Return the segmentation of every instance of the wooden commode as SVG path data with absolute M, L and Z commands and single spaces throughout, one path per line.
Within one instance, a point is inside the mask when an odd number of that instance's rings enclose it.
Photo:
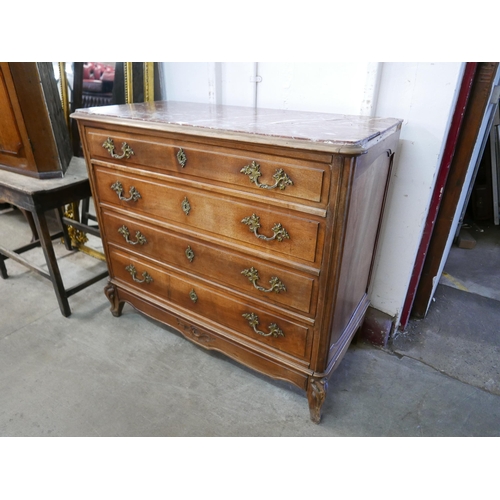
M 291 382 L 307 393 L 312 421 L 319 423 L 329 377 L 340 361 L 363 319 L 369 303 L 367 291 L 390 168 L 398 140 L 402 120 L 175 102 L 152 102 L 138 104 L 81 109 L 72 115 L 78 122 L 110 274 L 105 292 L 112 305 L 111 312 L 118 317 L 125 301 L 141 312 L 172 327 L 197 344 L 222 352 L 239 362 L 269 376 Z

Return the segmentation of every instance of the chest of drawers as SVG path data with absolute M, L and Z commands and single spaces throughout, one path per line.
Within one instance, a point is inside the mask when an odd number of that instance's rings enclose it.
M 156 102 L 79 110 L 73 116 L 78 122 L 110 274 L 105 290 L 114 316 L 120 316 L 124 302 L 181 333 L 188 339 L 207 348 L 221 351 L 239 362 L 269 376 L 291 382 L 306 392 L 312 421 L 319 423 L 330 375 L 338 365 L 362 321 L 369 303 L 367 292 L 388 177 L 401 126 L 401 120 L 173 102 Z

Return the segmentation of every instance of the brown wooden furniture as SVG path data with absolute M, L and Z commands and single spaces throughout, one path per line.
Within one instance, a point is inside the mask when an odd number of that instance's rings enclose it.
M 79 125 L 111 279 L 105 290 L 115 316 L 120 316 L 124 302 L 181 332 L 185 337 L 209 349 L 215 349 L 264 374 L 290 382 L 307 392 L 312 420 L 319 423 L 328 379 L 347 349 L 367 310 L 369 277 L 390 166 L 398 141 L 400 120 L 172 102 L 149 103 L 79 110 L 73 115 Z
M 63 217 L 61 207 L 67 204 L 73 203 L 90 196 L 90 186 L 85 166 L 85 161 L 81 158 L 74 157 L 71 162 L 64 178 L 60 179 L 39 179 L 31 178 L 11 172 L 0 170 L 0 198 L 17 207 L 30 213 L 34 222 L 38 239 L 13 251 L 0 245 L 0 274 L 5 280 L 8 276 L 4 260 L 7 258 L 13 259 L 52 282 L 61 312 L 66 318 L 72 313 L 67 298 L 108 275 L 107 270 L 79 284 L 65 289 L 52 244 L 53 239 L 63 237 L 67 249 L 71 250 L 71 243 L 67 233 L 64 229 L 68 225 L 98 236 L 99 232 L 94 228 L 83 226 L 76 221 Z M 42 247 L 47 265 L 48 272 L 34 265 L 22 257 L 22 253 L 40 246 Z M 46 212 L 56 209 L 63 224 L 63 231 L 51 235 L 47 223 Z M 9 234 L 2 234 L 0 238 L 4 241 L 9 239 Z
M 0 62 L 0 168 L 29 176 L 40 178 L 63 177 L 72 157 L 70 140 L 53 71 L 52 63 L 14 63 Z

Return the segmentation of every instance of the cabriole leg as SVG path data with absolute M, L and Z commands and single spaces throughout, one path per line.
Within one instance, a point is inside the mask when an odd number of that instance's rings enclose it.
M 311 419 L 314 423 L 319 424 L 321 420 L 321 414 L 322 406 L 326 398 L 327 391 L 328 385 L 328 380 L 324 378 L 319 379 L 311 377 L 308 382 L 307 395 L 309 404 L 310 414 Z
M 123 307 L 125 302 L 120 301 L 114 285 L 109 283 L 104 287 L 104 292 L 111 304 L 110 310 L 113 316 L 118 317 L 122 314 Z

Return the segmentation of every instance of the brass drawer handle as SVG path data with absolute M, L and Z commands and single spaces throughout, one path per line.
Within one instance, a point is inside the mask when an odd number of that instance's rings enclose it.
M 134 245 L 138 244 L 143 245 L 147 243 L 147 239 L 142 235 L 140 231 L 136 231 L 136 239 L 137 240 L 133 241 L 129 239 L 130 233 L 128 229 L 124 224 L 123 226 L 122 226 L 118 229 L 118 233 L 120 233 L 125 239 L 127 243 Z
M 292 180 L 289 177 L 281 168 L 276 170 L 275 174 L 271 177 L 276 181 L 273 185 L 259 184 L 259 177 L 262 175 L 260 171 L 260 165 L 254 161 L 249 165 L 245 166 L 239 171 L 242 173 L 249 176 L 250 181 L 254 183 L 257 187 L 265 189 L 271 189 L 280 188 L 278 189 L 283 190 L 288 186 L 293 184 Z
M 149 284 L 149 283 L 153 282 L 153 279 L 145 270 L 142 274 L 143 279 L 141 280 L 137 278 L 137 271 L 135 267 L 131 264 L 127 265 L 125 269 L 131 274 L 132 278 L 135 282 L 141 283 L 145 283 Z
M 261 226 L 260 221 L 260 217 L 253 213 L 252 216 L 245 217 L 241 222 L 249 226 L 249 230 L 254 233 L 257 238 L 262 239 L 266 241 L 271 241 L 275 239 L 280 242 L 284 239 L 289 239 L 290 237 L 288 233 L 284 227 L 280 223 L 276 223 L 272 228 L 274 235 L 271 237 L 267 237 L 263 235 L 256 233 Z
M 176 156 L 178 162 L 182 168 L 184 168 L 186 164 L 187 160 L 187 157 L 185 153 L 182 148 L 180 148 Z
M 123 194 L 124 188 L 123 190 L 123 186 L 120 181 L 116 181 L 115 183 L 111 185 L 111 189 L 117 193 L 119 199 L 123 201 L 136 201 L 142 197 L 135 187 L 130 187 L 129 191 L 130 197 L 128 198 L 124 197 Z
M 102 147 L 108 151 L 112 158 L 118 159 L 122 159 L 124 158 L 129 159 L 134 153 L 131 147 L 125 142 L 122 143 L 122 153 L 123 154 L 119 155 L 115 153 L 115 146 L 112 138 L 108 137 L 102 145 Z
M 262 336 L 266 337 L 271 336 L 276 337 L 284 337 L 284 332 L 274 323 L 269 324 L 269 332 L 265 333 L 261 331 L 256 328 L 258 326 L 259 322 L 258 316 L 254 313 L 245 313 L 241 316 L 248 320 L 249 325 L 253 328 L 254 332 Z
M 198 297 L 193 288 L 189 293 L 189 296 L 193 303 L 196 303 L 198 299 Z
M 270 292 L 274 291 L 276 293 L 285 292 L 286 288 L 284 284 L 276 277 L 271 277 L 269 283 L 271 284 L 271 288 L 267 289 L 261 286 L 256 283 L 259 279 L 258 271 L 253 266 L 249 269 L 244 269 L 241 273 L 249 279 L 253 284 L 256 289 L 263 292 Z

